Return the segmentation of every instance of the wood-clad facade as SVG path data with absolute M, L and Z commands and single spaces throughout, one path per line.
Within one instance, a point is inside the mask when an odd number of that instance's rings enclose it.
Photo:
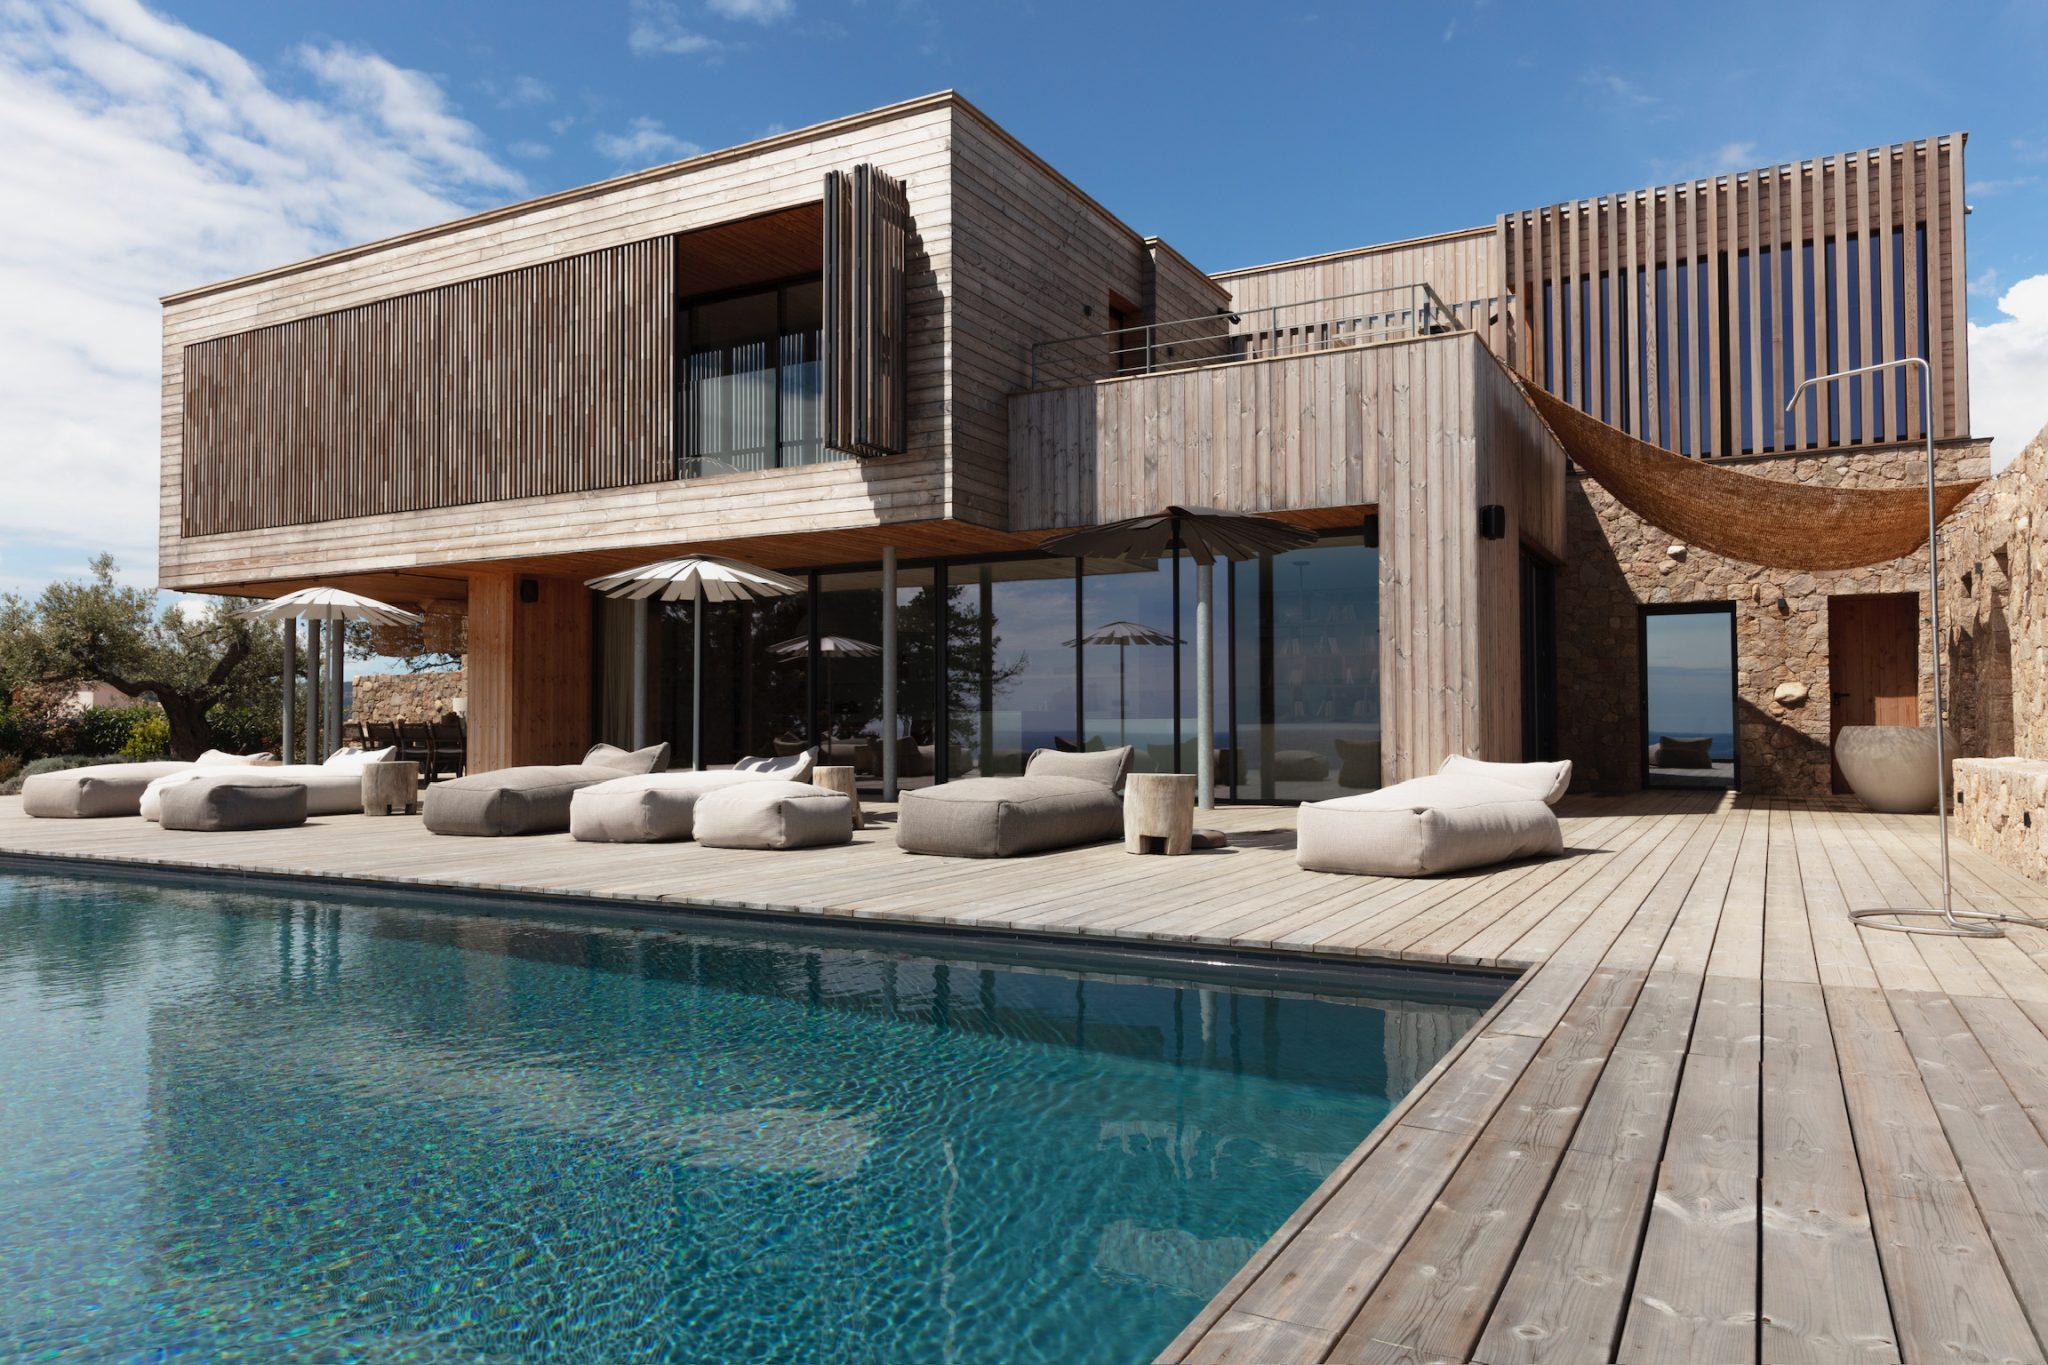
M 812 576 L 808 610 L 892 551 L 936 595 L 972 580 L 987 604 L 1043 573 L 985 570 L 994 559 L 1022 564 L 1051 533 L 1180 504 L 1275 514 L 1318 530 L 1334 551 L 1314 572 L 1370 561 L 1371 589 L 1344 604 L 1371 644 L 1293 671 L 1246 659 L 1258 701 L 1229 723 L 1265 726 L 1263 791 L 1424 773 L 1452 752 L 1516 759 L 1536 744 L 1523 584 L 1566 558 L 1563 453 L 1513 383 L 1511 367 L 1679 450 L 1706 452 L 1898 437 L 1919 413 L 1860 391 L 1831 430 L 1772 420 L 1774 395 L 1805 361 L 1866 358 L 1923 336 L 1937 365 L 1937 435 L 1967 426 L 1961 321 L 1961 136 L 1504 216 L 1493 225 L 1212 275 L 1117 217 L 966 101 L 949 91 L 169 297 L 164 302 L 161 581 L 181 591 L 268 594 L 323 581 L 470 616 L 473 754 L 480 767 L 568 755 L 603 728 L 603 624 L 580 585 L 591 576 L 682 552 L 721 553 Z M 1296 603 L 1266 563 L 1241 576 L 1263 596 L 1229 605 L 1261 639 L 1327 608 L 1295 564 Z M 1272 728 L 1340 715 L 1350 749 L 1305 757 Z M 812 698 L 755 742 L 821 736 L 838 724 Z M 1075 614 L 1128 588 L 1072 565 Z M 927 733 L 925 763 L 943 781 L 949 748 L 994 755 Z M 1178 764 L 1186 718 L 1174 717 L 1153 748 Z M 1321 668 L 1314 697 L 1275 694 Z M 977 724 L 1008 712 L 984 687 Z M 991 679 L 999 634 L 980 621 Z M 932 725 L 954 701 L 937 678 Z M 1077 701 L 1071 742 L 1091 738 Z

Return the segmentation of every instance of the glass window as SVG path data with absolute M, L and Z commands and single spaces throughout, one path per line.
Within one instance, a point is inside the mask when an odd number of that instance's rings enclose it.
M 1173 560 L 1163 559 L 1139 564 L 1116 560 L 1092 560 L 1086 562 L 1082 590 L 1083 735 L 1088 748 L 1133 746 L 1133 771 L 1176 772 L 1174 680 L 1175 651 L 1182 638 L 1175 616 Z M 1192 648 L 1188 649 L 1186 694 L 1192 714 Z M 1182 730 L 1191 746 L 1193 725 Z M 1192 619 L 1192 585 L 1186 610 Z M 1192 771 L 1192 748 L 1185 770 Z
M 1260 801 L 1311 801 L 1381 786 L 1378 549 L 1364 535 L 1323 536 L 1314 546 L 1232 565 L 1232 648 L 1236 679 L 1237 798 Z
M 703 727 L 704 761 L 708 766 L 730 764 L 743 757 L 797 753 L 809 745 L 807 729 L 809 602 L 806 594 L 741 603 L 715 603 L 706 607 Z M 673 763 L 678 768 L 690 766 L 694 603 L 662 603 L 655 625 L 660 644 L 658 716 L 674 752 Z
M 1075 726 L 1075 580 L 1072 560 L 1037 558 L 996 563 L 952 565 L 948 575 L 947 699 L 950 712 L 948 777 L 1020 774 L 1031 750 L 1077 746 Z
M 839 455 L 827 452 L 822 443 L 821 281 L 812 280 L 686 305 L 685 478 L 815 463 Z
M 817 734 L 825 763 L 854 767 L 859 788 L 880 794 L 885 742 L 882 677 L 881 571 L 875 570 L 820 575 L 818 597 L 819 634 Z M 897 755 L 899 787 L 929 786 L 936 775 L 936 733 L 933 690 L 935 573 L 931 568 L 899 569 L 897 590 L 898 622 Z

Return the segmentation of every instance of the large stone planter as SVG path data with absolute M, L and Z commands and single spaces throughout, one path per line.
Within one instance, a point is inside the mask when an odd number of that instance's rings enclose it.
M 1892 726 L 1845 726 L 1837 735 L 1834 754 L 1843 774 L 1856 796 L 1873 812 L 1933 812 L 1938 794 L 1935 730 L 1930 727 Z M 1947 741 L 1951 758 L 1955 755 L 1952 736 Z

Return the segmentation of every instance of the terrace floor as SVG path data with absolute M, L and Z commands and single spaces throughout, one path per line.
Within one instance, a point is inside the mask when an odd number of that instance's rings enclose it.
M 432 837 L 413 821 L 330 816 L 293 831 L 180 835 L 134 821 L 32 821 L 0 799 L 0 854 L 891 920 L 982 929 L 1520 969 L 1518 982 L 1168 1348 L 1166 1360 L 1772 1361 L 2044 1361 L 2048 1345 L 2048 934 L 2022 929 L 1988 944 L 1857 930 L 1847 909 L 1920 904 L 1937 890 L 1935 821 L 1708 793 L 1655 791 L 1628 799 L 1567 802 L 1567 857 L 1467 876 L 1409 881 L 1317 876 L 1293 866 L 1291 809 L 1229 807 L 1204 822 L 1233 832 L 1233 849 L 1178 859 L 1129 857 L 1116 844 L 996 864 L 896 856 L 886 812 L 848 848 L 777 855 L 673 846 L 576 845 L 565 836 L 471 841 Z M 2048 892 L 1961 844 L 1954 864 L 1959 905 L 2048 914 Z

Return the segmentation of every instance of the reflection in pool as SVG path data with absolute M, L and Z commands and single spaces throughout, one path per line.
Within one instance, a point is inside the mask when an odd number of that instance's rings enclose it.
M 0 876 L 0 1215 L 0 1356 L 317 1355 L 421 1360 L 549 1355 L 572 1360 L 1142 1360 L 1158 1350 L 1494 998 L 1496 983 L 1392 972 L 1271 988 L 1272 977 L 1142 978 L 1124 963 L 999 958 L 978 945 L 710 923 L 640 927 L 444 901 L 434 908 L 37 876 Z

